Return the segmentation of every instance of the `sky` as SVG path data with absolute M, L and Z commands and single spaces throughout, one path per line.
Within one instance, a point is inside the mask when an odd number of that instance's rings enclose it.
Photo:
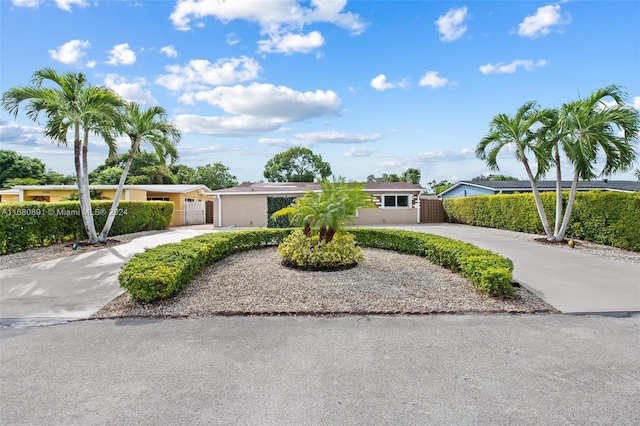
M 43 68 L 84 73 L 91 84 L 110 87 L 124 98 L 146 106 L 161 105 L 182 132 L 179 163 L 192 167 L 222 162 L 239 181 L 264 181 L 264 165 L 276 154 L 294 146 L 307 147 L 330 163 L 334 174 L 356 181 L 415 168 L 421 171 L 423 187 L 433 180 L 454 182 L 492 173 L 474 154 L 476 145 L 487 134 L 492 117 L 502 113 L 512 114 L 527 101 L 536 101 L 542 107 L 559 107 L 564 103 L 589 96 L 595 90 L 615 83 L 627 92 L 629 105 L 640 111 L 640 1 L 478 1 L 254 0 L 102 1 L 74 0 L 0 0 L 0 91 L 29 84 L 34 71 Z M 28 120 L 21 109 L 17 118 L 0 109 L 0 147 L 43 160 L 49 169 L 65 174 L 74 174 L 72 148 L 60 147 L 43 136 L 40 123 Z M 508 148 L 498 160 L 501 174 L 527 178 L 523 167 Z M 106 160 L 106 145 L 94 137 L 89 146 L 91 170 Z M 632 171 L 608 177 L 619 180 L 636 180 Z M 120 139 L 120 152 L 127 152 L 129 141 Z M 563 164 L 564 177 L 570 178 L 570 166 Z

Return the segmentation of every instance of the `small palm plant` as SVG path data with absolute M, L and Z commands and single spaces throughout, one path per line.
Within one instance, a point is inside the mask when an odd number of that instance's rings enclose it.
M 320 182 L 321 192 L 307 191 L 305 195 L 295 200 L 291 205 L 273 213 L 272 218 L 288 216 L 290 224 L 302 228 L 293 232 L 279 247 L 279 252 L 283 258 L 283 264 L 316 270 L 337 269 L 356 265 L 362 258 L 361 249 L 355 245 L 355 241 L 352 235 L 340 231 L 345 222 L 352 221 L 355 217 L 359 208 L 374 207 L 373 198 L 363 191 L 364 184 L 347 183 L 342 178 L 332 182 L 325 180 Z

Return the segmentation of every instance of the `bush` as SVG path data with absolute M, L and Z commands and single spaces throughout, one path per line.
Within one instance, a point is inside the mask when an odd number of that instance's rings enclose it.
M 38 247 L 68 241 L 74 241 L 86 238 L 86 233 L 80 212 L 79 202 L 75 201 L 53 203 L 41 202 L 6 203 L 0 204 L 0 254 L 14 253 L 34 247 Z M 122 201 L 119 206 L 119 213 L 115 219 L 109 235 L 119 235 L 150 230 L 165 229 L 170 225 L 173 212 L 173 202 L 132 202 Z M 92 209 L 97 232 L 100 232 L 106 221 L 111 201 L 92 201 Z
M 156 247 L 134 256 L 123 268 L 118 278 L 121 286 L 129 291 L 132 298 L 147 302 L 172 296 L 180 292 L 203 268 L 236 252 L 281 244 L 291 234 L 291 244 L 303 233 L 298 229 L 263 228 L 251 230 L 211 233 L 174 243 Z M 348 232 L 336 234 L 338 241 L 354 243 L 362 247 L 386 249 L 425 257 L 430 261 L 459 273 L 468 279 L 482 292 L 490 296 L 508 296 L 514 294 L 511 286 L 513 265 L 511 260 L 469 244 L 438 236 L 416 232 L 381 229 L 350 228 Z M 318 255 L 340 259 L 344 259 L 341 247 L 331 254 Z
M 602 191 L 577 192 L 567 233 L 571 237 L 640 252 L 640 194 Z M 536 209 L 535 202 L 532 194 L 511 194 L 507 195 L 479 196 L 450 199 L 445 199 L 442 203 L 451 222 L 531 233 L 544 234 L 544 230 Z M 541 193 L 541 198 L 551 227 L 555 217 L 555 192 Z M 566 205 L 569 193 L 563 192 L 564 205 Z
M 306 237 L 301 229 L 295 229 L 278 247 L 278 251 L 283 258 L 285 266 L 292 266 L 312 270 L 333 270 L 342 269 L 356 265 L 363 260 L 362 249 L 355 244 L 355 237 L 351 234 L 340 232 L 336 233 L 331 241 L 327 244 L 323 239 L 322 242 L 317 234 L 310 237 Z

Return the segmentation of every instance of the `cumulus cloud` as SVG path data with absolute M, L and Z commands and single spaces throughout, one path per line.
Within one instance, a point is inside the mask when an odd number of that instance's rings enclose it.
M 317 144 L 357 144 L 373 142 L 379 140 L 384 136 L 380 133 L 352 133 L 333 131 L 321 131 L 317 132 L 301 133 L 295 134 L 292 139 L 278 138 L 261 138 L 258 142 L 264 145 L 282 147 L 302 146 L 307 147 L 311 147 Z
M 186 66 L 172 65 L 164 68 L 170 73 L 156 78 L 156 83 L 173 91 L 202 89 L 211 86 L 226 85 L 241 82 L 253 80 L 257 78 L 261 69 L 257 61 L 251 58 L 244 56 L 238 58 L 224 58 L 212 63 L 207 60 L 201 59 L 197 59 L 191 60 Z
M 377 148 L 367 147 L 350 147 L 344 154 L 345 157 L 365 157 L 370 156 L 374 153 L 378 151 L 378 149 Z
M 403 88 L 408 87 L 408 83 L 406 79 L 394 83 L 388 82 L 385 74 L 380 74 L 371 80 L 370 84 L 375 90 L 382 91 L 394 88 Z
M 82 57 L 86 55 L 86 50 L 90 47 L 90 43 L 88 41 L 76 40 L 72 40 L 66 43 L 65 43 L 54 50 L 49 50 L 52 59 L 53 59 L 66 64 L 76 64 Z
M 150 91 L 145 88 L 147 81 L 143 78 L 138 78 L 131 81 L 124 77 L 114 74 L 108 74 L 105 79 L 105 85 L 113 90 L 126 100 L 135 102 L 141 104 L 141 105 L 152 106 L 158 105 L 158 101 L 152 96 Z
M 564 18 L 561 13 L 561 5 L 546 5 L 548 6 L 539 7 L 534 15 L 525 17 L 524 21 L 519 24 L 518 35 L 531 38 L 536 38 L 547 35 L 551 32 L 554 27 L 558 28 L 558 31 L 562 31 L 562 27 L 569 24 L 571 20 L 567 14 Z
M 107 64 L 112 65 L 133 65 L 136 61 L 136 56 L 135 52 L 130 49 L 128 43 L 122 43 L 124 44 L 115 45 L 110 52 L 109 61 L 108 59 Z
M 634 96 L 632 100 L 632 104 L 630 104 L 631 107 L 637 111 L 640 111 L 640 96 Z
M 530 60 L 515 60 L 508 64 L 501 63 L 493 64 L 490 63 L 479 67 L 479 69 L 483 74 L 506 73 L 515 73 L 518 68 L 523 68 L 528 71 L 532 71 L 537 68 L 546 66 L 547 64 L 546 60 L 540 60 L 536 61 Z
M 216 116 L 210 117 L 195 115 L 181 115 L 177 117 L 177 122 L 185 132 L 221 136 L 255 135 L 274 130 L 280 129 L 283 124 L 301 121 L 316 117 L 336 114 L 341 106 L 341 100 L 334 91 L 297 92 L 287 87 L 253 83 L 248 86 L 237 85 L 232 87 L 224 86 L 208 91 L 199 92 L 192 94 L 192 100 L 206 102 L 223 110 L 229 116 Z
M 450 83 L 448 79 L 443 77 L 438 76 L 439 72 L 435 71 L 429 71 L 423 76 L 422 76 L 419 82 L 419 85 L 433 88 L 437 88 L 442 87 Z
M 356 36 L 365 31 L 366 24 L 357 14 L 343 11 L 347 0 L 312 0 L 309 7 L 302 6 L 298 0 L 280 0 L 276 2 L 236 2 L 181 0 L 177 4 L 169 18 L 177 29 L 186 31 L 190 30 L 194 21 L 196 26 L 204 26 L 203 19 L 211 17 L 225 23 L 235 20 L 244 20 L 257 23 L 261 29 L 261 34 L 266 35 L 268 39 L 259 41 L 259 50 L 263 52 L 292 53 L 307 53 L 324 44 L 324 39 L 318 31 L 313 31 L 305 35 L 301 32 L 305 26 L 315 23 L 330 23 L 346 29 Z
M 230 33 L 226 35 L 226 43 L 231 46 L 235 45 L 239 43 L 241 39 L 234 33 Z
M 178 54 L 178 53 L 174 47 L 175 46 L 169 45 L 167 46 L 165 46 L 160 49 L 160 52 L 165 54 L 167 57 L 172 58 L 177 58 Z
M 475 150 L 472 148 L 465 148 L 459 151 L 442 150 L 436 151 L 428 151 L 420 153 L 415 154 L 412 159 L 419 163 L 427 163 L 443 161 L 458 161 L 471 159 L 475 158 Z
M 288 54 L 287 55 L 295 53 L 308 53 L 320 47 L 324 44 L 324 37 L 317 31 L 313 31 L 308 34 L 296 34 L 290 33 L 282 35 L 278 34 L 273 34 L 272 37 L 266 40 L 260 40 L 258 43 L 258 51 L 265 53 L 272 53 L 274 52 Z
M 55 0 L 56 5 L 61 9 L 65 10 L 66 11 L 71 12 L 71 6 L 74 5 L 78 7 L 88 7 L 89 3 L 83 0 Z
M 0 118 L 0 140 L 2 140 L 4 145 L 9 145 L 32 146 L 36 145 L 38 141 L 43 138 L 42 128 L 27 126 L 22 126 L 14 122 L 8 122 Z
M 12 2 L 13 6 L 20 7 L 37 8 L 42 0 L 12 0 Z
M 441 41 L 453 41 L 459 39 L 467 30 L 465 23 L 467 16 L 467 7 L 462 7 L 460 8 L 449 10 L 446 14 L 439 17 L 437 21 L 435 21 L 438 31 L 441 35 Z

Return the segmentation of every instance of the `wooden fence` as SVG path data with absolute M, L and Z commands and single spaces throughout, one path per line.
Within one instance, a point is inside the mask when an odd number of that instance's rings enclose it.
M 438 223 L 447 222 L 447 219 L 442 200 L 428 197 L 420 197 L 420 223 Z

